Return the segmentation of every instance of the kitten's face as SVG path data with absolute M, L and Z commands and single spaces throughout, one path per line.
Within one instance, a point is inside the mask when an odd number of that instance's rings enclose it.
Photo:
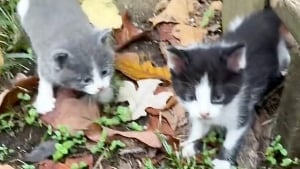
M 185 108 L 190 114 L 194 118 L 206 119 L 207 120 L 219 117 L 222 113 L 222 108 L 233 100 L 234 96 L 238 93 L 241 87 L 243 78 L 242 71 L 246 65 L 244 56 L 245 50 L 244 45 L 239 44 L 231 46 L 223 47 L 224 46 L 200 47 L 184 49 L 169 48 L 168 65 L 171 69 L 173 85 L 179 99 Z
M 75 45 L 74 44 L 75 48 L 69 47 L 65 50 L 58 50 L 53 54 L 56 59 L 57 67 L 57 78 L 60 85 L 90 94 L 96 94 L 100 91 L 104 89 L 109 87 L 112 76 L 114 72 L 114 53 L 110 46 L 104 41 L 102 40 L 96 42 L 94 37 L 94 44 L 92 39 L 88 39 L 85 43 L 85 41 L 81 42 L 82 48 L 78 49 L 79 45 Z M 82 44 L 87 43 L 86 46 Z

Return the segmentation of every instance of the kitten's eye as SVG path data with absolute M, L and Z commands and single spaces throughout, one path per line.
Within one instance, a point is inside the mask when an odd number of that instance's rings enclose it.
M 220 94 L 215 94 L 212 99 L 212 103 L 218 104 L 223 103 L 224 99 L 225 99 L 225 95 L 222 93 L 218 93 Z
M 91 77 L 86 77 L 82 79 L 82 82 L 85 84 L 91 83 L 93 80 Z
M 102 70 L 101 73 L 102 76 L 104 76 L 108 74 L 108 71 L 106 70 Z
M 186 94 L 185 96 L 185 100 L 189 101 L 196 100 L 196 97 L 192 94 Z

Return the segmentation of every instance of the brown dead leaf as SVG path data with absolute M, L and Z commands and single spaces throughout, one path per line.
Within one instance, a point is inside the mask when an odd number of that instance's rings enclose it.
M 172 45 L 176 45 L 180 44 L 180 42 L 177 38 L 172 35 L 172 31 L 174 27 L 177 24 L 171 23 L 162 23 L 158 25 L 157 28 L 159 35 L 161 41 L 166 41 L 172 44 Z
M 201 42 L 207 33 L 207 31 L 206 29 L 198 28 L 187 25 L 181 24 L 176 24 L 172 31 L 172 35 L 178 39 L 180 40 L 180 44 L 183 46 L 187 46 L 193 44 Z
M 88 155 L 86 154 L 80 157 L 72 158 L 67 158 L 65 162 L 65 165 L 69 167 L 70 169 L 72 165 L 73 164 L 80 164 L 78 163 L 83 162 L 88 165 L 88 168 L 91 169 L 93 168 L 93 157 L 92 155 Z
M 162 0 L 160 1 L 156 4 L 156 5 L 154 9 L 154 13 L 159 13 L 157 12 L 161 11 L 166 8 L 169 3 L 169 0 Z
M 150 115 L 149 118 L 148 130 L 153 131 L 160 131 L 160 133 L 170 136 L 174 136 L 175 134 L 174 130 L 172 129 L 166 119 L 159 116 L 154 116 Z
M 0 169 L 15 169 L 13 167 L 7 164 L 3 164 L 5 165 L 0 165 Z
M 190 15 L 196 12 L 200 5 L 198 1 L 196 0 L 171 0 L 166 9 L 156 16 L 152 18 L 149 19 L 150 23 L 151 21 L 154 27 L 155 26 L 160 23 L 163 22 L 168 22 L 177 23 L 188 24 L 189 22 Z
M 63 90 L 58 92 L 57 96 L 56 107 L 53 111 L 46 114 L 41 117 L 41 118 L 46 124 L 50 124 L 52 127 L 56 129 L 61 125 L 68 127 L 71 132 L 74 132 L 78 130 L 83 130 L 87 129 L 88 126 L 93 123 L 95 119 L 99 118 L 100 115 L 99 110 L 97 103 L 93 102 L 92 100 L 78 99 L 74 97 L 73 93 L 68 90 Z
M 118 135 L 129 138 L 133 138 L 138 140 L 143 143 L 153 148 L 161 148 L 161 146 L 162 146 L 160 141 L 156 134 L 152 131 L 144 131 L 140 132 L 132 131 L 119 131 L 115 130 L 105 127 L 99 126 L 98 124 L 94 123 L 92 124 L 91 124 L 85 132 L 85 135 L 91 140 L 97 142 L 99 139 L 102 131 L 105 130 L 107 131 L 108 135 L 108 137 L 114 137 L 112 136 Z
M 221 11 L 223 7 L 223 5 L 222 1 L 215 1 L 211 2 L 211 3 L 210 7 L 215 10 Z
M 166 66 L 162 67 L 156 67 L 149 61 L 143 62 L 145 63 L 140 63 L 138 54 L 136 53 L 132 53 L 128 52 L 128 53 L 117 54 L 116 59 L 115 66 L 116 64 L 116 69 L 118 70 L 128 77 L 134 80 L 137 80 L 151 78 L 157 78 L 163 80 L 165 80 L 170 82 L 170 78 L 171 76 L 169 70 Z
M 38 86 L 38 78 L 36 77 L 31 76 L 16 82 L 15 82 L 14 86 L 10 89 L 4 90 L 0 95 L 0 113 L 3 112 L 4 112 L 16 104 L 19 100 L 17 97 L 18 93 L 23 92 L 30 92 L 35 88 Z
M 132 42 L 146 35 L 146 32 L 144 32 L 140 29 L 136 28 L 132 23 L 128 12 L 127 10 L 122 16 L 122 21 L 123 23 L 121 28 L 119 29 L 114 30 L 114 35 L 116 40 L 117 46 L 117 50 L 119 50 L 123 48 Z
M 43 161 L 38 164 L 38 168 L 41 169 L 70 169 L 68 166 L 62 163 L 55 163 L 54 161 L 50 160 L 45 160 Z

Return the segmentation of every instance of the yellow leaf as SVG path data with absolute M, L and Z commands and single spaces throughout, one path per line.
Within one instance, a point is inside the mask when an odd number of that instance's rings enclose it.
M 162 80 L 171 81 L 171 76 L 169 70 L 166 66 L 162 67 L 154 67 L 150 61 L 143 62 L 145 63 L 140 64 L 139 57 L 137 53 L 123 53 L 121 54 L 117 54 L 116 59 L 116 69 L 118 70 L 128 77 L 134 80 L 137 80 L 149 78 L 157 78 Z
M 82 5 L 81 5 L 83 10 L 88 17 L 91 23 L 95 25 L 97 28 L 101 29 L 108 28 L 112 28 L 116 29 L 121 27 L 122 23 L 122 20 L 118 10 L 114 3 L 110 0 L 83 0 Z
M 3 54 L 1 48 L 0 49 L 0 65 L 1 67 L 4 63 L 4 61 Z

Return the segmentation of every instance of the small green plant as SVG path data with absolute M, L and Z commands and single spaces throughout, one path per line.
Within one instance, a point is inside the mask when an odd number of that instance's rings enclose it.
M 130 107 L 125 106 L 121 106 L 121 105 L 115 107 L 108 104 L 104 106 L 103 111 L 104 112 L 107 114 L 111 114 L 113 116 L 110 118 L 106 117 L 108 116 L 103 116 L 96 121 L 98 123 L 101 125 L 108 126 L 114 126 L 119 125 L 123 123 L 125 123 L 131 120 L 131 114 L 132 114 L 129 108 Z
M 22 165 L 22 169 L 35 169 L 35 166 L 33 165 L 28 164 L 25 163 Z
M 18 93 L 17 97 L 21 102 L 21 106 L 25 109 L 23 110 L 27 113 L 25 113 L 25 117 L 24 117 L 26 124 L 30 125 L 39 124 L 38 119 L 38 115 L 39 117 L 38 113 L 31 103 L 30 104 L 31 96 L 29 94 L 25 93 Z
M 7 112 L 7 113 L 0 114 L 0 132 L 2 131 L 11 130 L 14 126 L 15 128 L 15 123 L 13 122 L 14 116 L 15 114 L 11 112 Z
M 52 139 L 57 141 L 56 145 L 55 143 L 55 148 L 56 150 L 52 157 L 55 161 L 59 161 L 60 160 L 65 156 L 69 154 L 71 150 L 74 146 L 78 146 L 82 145 L 86 143 L 86 138 L 84 137 L 84 133 L 81 131 L 79 131 L 72 135 L 67 127 L 63 126 L 59 126 L 57 130 L 53 130 L 51 126 L 48 126 L 47 135 L 49 137 Z
M 270 166 L 276 166 L 280 165 L 282 167 L 290 167 L 294 165 L 300 165 L 300 160 L 297 158 L 292 159 L 288 157 L 288 153 L 281 143 L 281 136 L 279 135 L 275 137 L 275 138 L 271 143 L 269 147 L 267 147 L 265 154 L 265 158 L 267 162 Z
M 69 154 L 70 150 L 74 145 L 75 143 L 71 141 L 66 141 L 62 143 L 63 144 L 57 143 L 55 144 L 55 148 L 56 150 L 52 157 L 53 157 L 53 160 L 56 161 L 57 161 L 63 158 L 64 156 Z
M 9 149 L 9 148 L 2 144 L 1 146 L 0 144 L 0 162 L 4 162 L 9 155 L 10 154 L 14 152 L 14 150 L 13 149 Z
M 103 130 L 99 139 L 99 140 L 96 145 L 91 148 L 90 150 L 92 154 L 97 154 L 97 153 L 101 154 L 106 158 L 110 158 L 114 152 L 118 150 L 120 148 L 124 148 L 126 145 L 122 141 L 118 140 L 114 140 L 109 144 L 111 145 L 106 144 L 107 136 L 107 131 L 105 130 Z
M 146 159 L 144 162 L 144 168 L 147 169 L 156 169 L 156 167 L 151 163 L 153 162 L 149 159 Z
M 84 169 L 88 168 L 88 165 L 84 162 L 80 161 L 82 162 L 77 163 L 73 163 L 71 166 L 71 169 Z

